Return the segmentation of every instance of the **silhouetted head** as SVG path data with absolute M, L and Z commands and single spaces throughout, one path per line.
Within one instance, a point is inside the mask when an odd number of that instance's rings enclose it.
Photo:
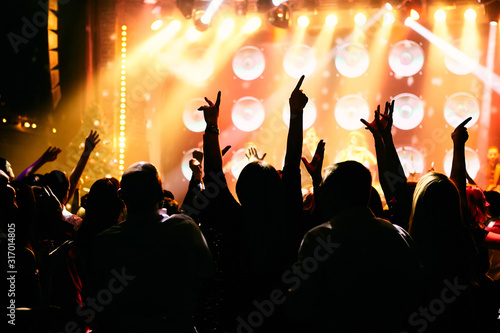
M 123 203 L 118 195 L 119 183 L 117 179 L 113 178 L 103 178 L 94 182 L 89 191 L 86 201 L 86 214 L 98 214 L 115 215 L 116 220 L 123 209 Z
M 345 161 L 333 165 L 327 168 L 324 180 L 322 185 L 320 194 L 322 210 L 324 214 L 324 219 L 329 219 L 341 210 L 350 207 L 367 207 L 370 199 L 371 189 L 371 174 L 368 169 L 358 162 L 354 161 Z
M 53 170 L 53 171 L 43 176 L 43 184 L 49 187 L 54 195 L 55 195 L 61 204 L 63 204 L 67 197 L 70 185 L 67 177 L 65 173 L 61 171 L 57 170 Z
M 162 183 L 156 168 L 151 164 L 147 162 L 138 162 L 131 165 L 123 174 L 120 185 L 120 193 L 126 205 L 129 212 L 135 212 L 144 213 L 158 209 L 163 197 Z
M 484 194 L 486 199 L 489 204 L 488 208 L 489 214 L 489 215 L 493 217 L 497 217 L 500 216 L 500 193 L 495 191 L 485 191 Z
M 423 176 L 418 182 L 414 192 L 409 231 L 413 238 L 425 237 L 431 235 L 442 235 L 460 226 L 463 226 L 459 194 L 457 189 L 453 182 L 445 175 L 434 171 Z
M 479 187 L 475 186 L 467 186 L 466 193 L 467 197 L 467 201 L 473 224 L 474 223 L 484 223 L 489 217 L 487 212 L 487 208 L 489 205 L 485 197 L 483 191 Z
M 240 202 L 243 207 L 252 207 L 257 210 L 261 208 L 267 209 L 274 204 L 283 198 L 284 193 L 283 188 L 279 174 L 273 166 L 263 161 L 248 163 L 242 170 L 236 184 L 236 192 Z

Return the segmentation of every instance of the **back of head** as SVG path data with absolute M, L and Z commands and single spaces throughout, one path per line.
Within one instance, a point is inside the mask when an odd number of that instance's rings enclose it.
M 272 206 L 278 206 L 278 204 L 283 198 L 284 192 L 279 174 L 273 166 L 265 162 L 259 162 L 261 161 L 247 164 L 240 173 L 236 186 L 236 192 L 240 202 L 243 207 L 251 207 L 256 210 L 262 209 L 267 210 Z
M 151 164 L 147 162 L 138 162 L 131 165 L 123 174 L 120 184 L 120 192 L 129 212 L 140 212 L 144 213 L 158 209 L 163 197 L 162 183 L 156 168 Z
M 369 170 L 359 162 L 353 161 L 346 161 L 335 164 L 328 168 L 321 188 L 320 197 L 322 210 L 325 215 L 322 217 L 329 219 L 338 212 L 343 209 L 349 207 L 367 207 L 370 199 L 371 189 L 371 174 Z
M 483 192 L 479 187 L 475 186 L 467 186 L 466 192 L 467 198 L 468 207 L 472 218 L 472 223 L 484 223 L 489 217 L 487 211 L 487 202 Z
M 489 215 L 493 217 L 499 217 L 500 215 L 500 193 L 495 191 L 485 191 L 484 194 L 489 205 L 488 207 Z
M 54 170 L 48 174 L 44 175 L 42 182 L 51 189 L 52 193 L 57 197 L 61 204 L 65 201 L 67 195 L 70 187 L 69 181 L 65 173 L 58 170 Z
M 94 215 L 95 214 L 110 216 L 116 216 L 116 220 L 123 209 L 123 203 L 118 195 L 119 184 L 117 179 L 113 178 L 103 178 L 94 182 L 87 196 L 86 207 L 86 214 Z

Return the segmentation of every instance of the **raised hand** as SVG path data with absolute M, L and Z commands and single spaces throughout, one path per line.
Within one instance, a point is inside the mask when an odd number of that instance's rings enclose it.
M 380 117 L 379 121 L 377 125 L 381 134 L 384 137 L 388 137 L 386 136 L 391 135 L 391 131 L 393 122 L 393 116 L 395 100 L 391 101 L 393 102 L 387 102 L 385 103 L 385 107 L 384 114 L 380 114 Z
M 49 162 L 56 160 L 58 155 L 61 151 L 62 150 L 56 147 L 49 147 L 43 154 L 41 157 L 41 161 L 44 163 Z
M 325 147 L 325 143 L 323 139 L 321 139 L 318 144 L 314 155 L 310 163 L 305 157 L 301 158 L 307 170 L 311 176 L 314 182 L 321 182 L 322 178 L 321 174 L 324 156 Z
M 250 147 L 245 154 L 249 162 L 262 161 L 263 161 L 265 157 L 268 154 L 264 153 L 260 158 L 259 156 L 256 148 L 254 147 Z
M 380 106 L 379 104 L 376 111 L 375 109 L 374 115 L 374 119 L 372 122 L 368 122 L 368 121 L 364 119 L 360 119 L 361 122 L 366 126 L 365 129 L 368 129 L 373 135 L 376 141 L 378 139 L 382 140 L 382 135 L 380 131 L 381 124 L 380 123 Z
M 302 111 L 308 101 L 308 97 L 303 93 L 301 89 L 300 89 L 302 84 L 305 77 L 306 76 L 302 75 L 293 91 L 292 91 L 291 95 L 289 99 L 290 111 L 293 116 L 295 110 L 296 111 Z
M 99 136 L 96 131 L 91 130 L 91 131 L 88 137 L 86 138 L 85 142 L 85 146 L 84 151 L 91 152 L 100 141 Z
M 195 179 L 201 179 L 202 177 L 202 166 L 200 162 L 196 159 L 195 160 L 194 158 L 189 161 L 189 167 L 191 170 Z
M 198 108 L 199 111 L 203 111 L 205 121 L 208 126 L 213 125 L 217 126 L 218 124 L 219 110 L 220 103 L 221 93 L 220 90 L 217 95 L 217 98 L 215 104 L 210 100 L 206 97 L 205 96 L 205 101 L 209 104 Z
M 452 131 L 451 137 L 455 145 L 456 144 L 463 144 L 467 141 L 469 136 L 467 131 L 466 124 L 473 118 L 471 117 L 466 118 L 462 123 L 457 126 L 453 132 Z

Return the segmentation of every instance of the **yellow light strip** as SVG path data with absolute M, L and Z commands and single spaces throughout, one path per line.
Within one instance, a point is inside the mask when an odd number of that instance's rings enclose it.
M 119 148 L 119 173 L 123 174 L 124 169 L 125 147 L 126 147 L 125 142 L 126 117 L 127 99 L 126 79 L 127 77 L 127 64 L 126 60 L 127 52 L 127 26 L 122 24 L 121 31 L 121 58 L 120 83 L 120 112 L 119 116 L 120 120 Z

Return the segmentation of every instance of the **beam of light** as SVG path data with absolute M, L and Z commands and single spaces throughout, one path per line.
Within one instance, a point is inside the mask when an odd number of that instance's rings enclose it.
M 490 83 L 490 85 L 485 85 L 483 92 L 481 110 L 479 121 L 479 125 L 481 129 L 479 132 L 478 145 L 478 150 L 483 156 L 487 155 L 482 153 L 487 151 L 488 147 L 490 132 L 491 111 L 492 91 L 491 86 L 493 82 L 493 70 L 495 66 L 495 54 L 497 34 L 497 23 L 493 21 L 490 25 L 486 58 L 486 67 L 488 71 L 487 79 Z M 496 79 L 498 83 L 498 76 Z
M 160 19 L 157 19 L 159 20 L 155 20 L 151 25 L 151 29 L 154 31 L 155 31 L 159 30 L 162 27 L 163 23 L 164 22 Z
M 220 41 L 228 39 L 233 33 L 235 25 L 235 20 L 231 18 L 227 18 L 223 20 L 218 29 L 217 36 L 217 40 Z
M 302 28 L 306 28 L 308 26 L 310 22 L 308 17 L 304 15 L 301 15 L 297 20 L 297 24 Z
M 249 34 L 255 31 L 260 27 L 262 23 L 260 18 L 258 17 L 253 17 L 249 19 L 242 28 L 240 32 L 242 34 Z
M 468 65 L 475 62 L 475 60 L 469 57 L 461 51 L 424 27 L 418 23 L 410 19 L 406 19 L 405 24 L 430 42 L 436 46 L 448 56 L 457 62 Z M 496 86 L 491 83 L 495 82 L 499 82 L 500 78 L 497 74 L 493 72 L 492 68 L 478 65 L 474 71 L 473 74 L 481 80 L 487 86 L 491 87 L 495 92 L 500 94 L 500 86 Z M 488 55 L 490 52 L 494 55 L 495 43 L 493 40 L 493 44 L 488 46 Z M 490 38 L 491 36 L 491 28 L 496 30 L 496 26 L 490 27 Z
M 163 48 L 167 43 L 173 39 L 177 32 L 181 29 L 181 25 L 180 21 L 176 20 L 170 22 L 168 26 L 161 30 L 154 36 L 145 43 L 139 48 L 139 52 L 148 53 L 152 54 L 157 52 Z
M 201 22 L 204 24 L 209 24 L 213 16 L 223 2 L 223 0 L 212 0 L 209 5 L 205 12 L 201 18 Z
M 388 12 L 384 14 L 383 19 L 385 25 L 389 25 L 395 22 L 395 18 L 393 13 L 392 12 Z
M 354 19 L 356 25 L 360 26 L 364 25 L 367 21 L 367 20 L 366 16 L 362 13 L 357 13 Z
M 415 9 L 411 9 L 410 14 L 411 19 L 414 19 L 412 20 L 417 21 L 420 17 L 419 13 Z
M 476 11 L 474 9 L 470 8 L 466 10 L 464 14 L 464 19 L 465 17 L 466 21 L 475 21 L 477 16 Z
M 336 15 L 332 14 L 331 14 L 326 17 L 325 22 L 328 27 L 332 27 L 332 28 L 336 26 L 338 22 L 338 19 Z
M 445 11 L 441 9 L 440 9 L 435 12 L 434 17 L 437 22 L 443 22 L 445 21 L 447 16 Z
M 386 10 L 391 11 L 393 10 L 393 6 L 388 2 L 384 5 L 384 7 Z

